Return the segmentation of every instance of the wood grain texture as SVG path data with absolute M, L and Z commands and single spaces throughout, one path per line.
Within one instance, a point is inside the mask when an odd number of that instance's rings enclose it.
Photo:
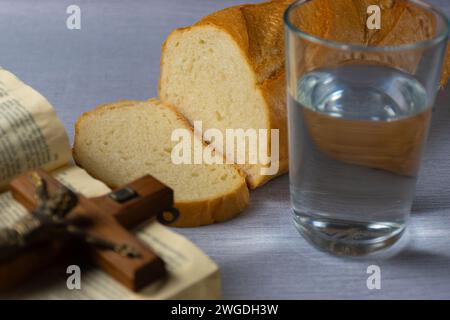
M 283 176 L 252 193 L 250 207 L 242 216 L 227 223 L 194 229 L 176 229 L 199 246 L 220 265 L 224 298 L 284 298 L 288 299 L 359 298 L 450 298 L 450 86 L 439 97 L 431 128 L 431 132 L 408 233 L 394 251 L 378 257 L 359 259 L 346 259 L 331 257 L 312 248 L 298 234 L 291 222 L 287 177 Z M 237 0 L 206 0 L 96 1 L 76 1 L 82 10 L 82 30 L 69 32 L 65 26 L 67 1 L 43 0 L 37 8 L 33 1 L 2 0 L 0 11 L 1 48 L 0 65 L 10 70 L 41 92 L 51 101 L 72 136 L 73 125 L 78 115 L 96 105 L 120 99 L 146 99 L 156 95 L 159 68 L 160 46 L 170 31 L 177 27 L 189 25 L 210 12 L 231 5 L 243 3 Z M 366 268 L 372 264 L 379 264 L 382 275 L 381 290 L 369 291 L 366 286 Z M 428 1 L 441 7 L 450 16 L 450 2 L 446 0 Z

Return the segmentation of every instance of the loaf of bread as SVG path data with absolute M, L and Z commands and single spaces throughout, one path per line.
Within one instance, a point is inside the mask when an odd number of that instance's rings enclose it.
M 150 174 L 174 190 L 175 206 L 180 211 L 180 217 L 173 226 L 192 227 L 227 220 L 239 214 L 248 204 L 249 194 L 244 176 L 235 165 L 207 164 L 175 164 L 172 158 L 172 151 L 177 142 L 172 140 L 172 133 L 177 129 L 185 129 L 192 141 L 192 149 L 196 138 L 188 122 L 171 107 L 153 99 L 145 102 L 133 101 L 123 101 L 101 106 L 81 116 L 77 121 L 74 146 L 74 160 L 92 175 L 112 187 L 122 185 L 146 174 Z M 199 139 L 200 149 L 205 147 Z
M 192 26 L 175 30 L 171 33 L 163 46 L 159 90 L 160 99 L 174 105 L 191 122 L 201 120 L 205 129 L 217 128 L 223 131 L 230 128 L 280 129 L 280 148 L 279 175 L 288 169 L 288 158 L 286 126 L 283 12 L 292 1 L 279 0 L 254 5 L 243 5 L 225 9 L 207 16 Z M 434 17 L 426 17 L 422 10 L 401 0 L 316 0 L 304 4 L 304 9 L 298 12 L 298 24 L 302 30 L 313 35 L 340 42 L 374 46 L 401 44 L 429 39 L 435 34 Z M 309 71 L 324 65 L 338 65 L 355 58 L 349 51 L 325 50 L 323 46 L 305 43 L 304 67 Z M 420 53 L 415 65 L 401 53 L 386 56 L 368 53 L 360 56 L 361 60 L 389 64 L 413 73 L 420 61 Z M 415 165 L 414 160 L 402 167 L 383 158 L 380 163 L 361 154 L 352 159 L 337 157 L 344 161 L 403 173 L 411 171 Z M 345 150 L 335 149 L 345 145 L 345 140 L 341 144 L 328 147 L 327 143 L 343 128 L 326 125 L 326 131 L 316 130 L 317 137 L 328 154 L 344 154 Z M 255 188 L 273 177 L 260 175 L 260 166 L 247 164 L 241 166 L 247 175 L 249 186 Z M 369 30 L 366 26 L 368 5 L 377 5 L 381 8 L 382 28 L 378 30 Z M 445 85 L 450 75 L 450 59 L 448 54 L 440 85 Z M 362 142 L 353 143 L 351 135 L 344 134 L 350 146 Z M 312 123 L 314 128 L 321 128 L 320 123 Z M 425 121 L 419 128 L 426 128 Z M 426 121 L 426 117 L 418 119 Z

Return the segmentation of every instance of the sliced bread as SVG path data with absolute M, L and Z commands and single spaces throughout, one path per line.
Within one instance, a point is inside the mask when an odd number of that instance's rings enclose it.
M 239 214 L 248 204 L 249 194 L 244 177 L 235 165 L 207 164 L 174 164 L 171 156 L 173 148 L 177 143 L 170 138 L 174 129 L 186 129 L 192 139 L 196 139 L 188 122 L 170 106 L 153 99 L 148 101 L 125 101 L 104 105 L 82 115 L 76 123 L 74 150 L 74 160 L 92 175 L 112 187 L 116 187 L 129 182 L 146 174 L 150 174 L 174 190 L 175 206 L 180 212 L 180 217 L 173 226 L 190 227 L 204 225 L 229 219 Z M 204 148 L 200 141 L 200 147 Z

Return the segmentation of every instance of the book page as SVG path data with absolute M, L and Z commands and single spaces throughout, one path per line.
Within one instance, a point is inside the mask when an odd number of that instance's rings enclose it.
M 11 179 L 26 170 L 39 167 L 50 171 L 68 163 L 71 158 L 71 150 L 69 140 L 64 127 L 49 102 L 35 90 L 25 84 L 10 72 L 0 68 L 0 190 L 4 190 Z
M 68 290 L 66 283 L 65 266 L 52 268 L 16 290 L 0 296 L 4 298 L 25 299 L 216 299 L 220 298 L 220 278 L 218 266 L 191 242 L 182 236 L 171 231 L 155 221 L 142 226 L 136 230 L 138 237 L 152 248 L 166 263 L 168 275 L 164 278 L 155 282 L 137 293 L 132 292 L 100 270 L 92 267 L 81 266 L 81 290 Z M 100 196 L 110 191 L 106 185 L 90 176 L 82 169 L 75 166 L 68 166 L 54 172 L 56 178 L 68 187 L 88 197 Z M 0 195 L 0 227 L 10 226 L 22 216 L 28 213 L 25 208 L 15 201 L 8 191 Z

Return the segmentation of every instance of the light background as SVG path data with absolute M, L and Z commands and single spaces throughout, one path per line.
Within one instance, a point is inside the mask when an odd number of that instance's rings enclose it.
M 311 298 L 450 298 L 450 88 L 440 94 L 438 101 L 408 233 L 398 246 L 402 251 L 376 258 L 346 259 L 331 257 L 312 248 L 299 236 L 290 219 L 287 176 L 281 177 L 251 194 L 251 205 L 241 217 L 226 223 L 200 228 L 178 230 L 198 245 L 221 266 L 224 298 L 284 298 L 288 299 Z M 172 0 L 120 1 L 0 0 L 0 65 L 11 71 L 46 96 L 54 106 L 72 138 L 74 122 L 79 115 L 99 104 L 122 99 L 145 99 L 155 96 L 159 74 L 160 46 L 171 29 L 191 24 L 207 13 L 243 1 L 231 0 Z M 80 5 L 82 12 L 82 29 L 74 32 L 66 28 L 66 7 L 71 4 Z M 366 267 L 374 263 L 381 267 L 382 289 L 371 291 L 366 288 Z M 450 15 L 450 0 L 435 0 L 430 2 L 438 5 Z

